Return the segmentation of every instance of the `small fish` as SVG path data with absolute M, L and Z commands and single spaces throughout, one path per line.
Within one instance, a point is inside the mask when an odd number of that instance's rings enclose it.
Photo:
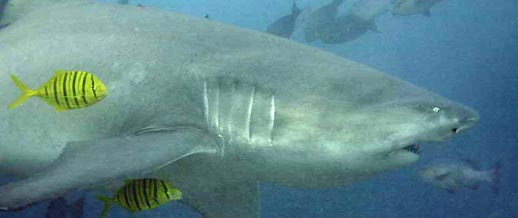
M 480 183 L 487 182 L 492 184 L 493 192 L 498 193 L 499 174 L 501 163 L 497 162 L 494 167 L 488 170 L 481 170 L 479 166 L 474 161 L 468 160 L 444 159 L 439 159 L 420 170 L 420 175 L 423 181 L 430 183 L 433 185 L 450 193 L 454 193 L 463 187 L 469 188 L 475 190 L 479 189 Z
M 36 90 L 32 90 L 20 81 L 15 75 L 10 75 L 13 81 L 23 94 L 8 107 L 10 109 L 16 108 L 29 98 L 35 96 L 39 97 L 44 101 L 55 108 L 58 112 L 70 109 L 76 109 L 90 106 L 100 101 L 107 96 L 108 92 L 106 87 L 99 78 L 91 73 L 82 71 L 56 71 L 54 77 L 53 77 Z
M 83 216 L 84 208 L 83 210 L 84 201 L 84 197 L 79 199 L 75 202 L 74 203 L 69 205 L 63 197 L 62 197 L 52 200 L 47 208 L 47 212 L 46 213 L 45 218 L 61 218 L 68 217 L 67 214 L 70 214 L 72 218 L 82 218 Z
M 153 209 L 162 205 L 172 200 L 178 200 L 182 198 L 182 193 L 168 182 L 161 180 L 149 178 L 143 179 L 127 180 L 124 185 L 117 190 L 112 198 L 101 196 L 97 198 L 104 202 L 105 206 L 101 214 L 102 218 L 106 217 L 107 214 L 113 203 L 117 204 L 131 212 L 136 212 Z

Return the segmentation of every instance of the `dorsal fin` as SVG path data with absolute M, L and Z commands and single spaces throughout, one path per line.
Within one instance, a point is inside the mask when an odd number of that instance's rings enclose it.
M 70 71 L 62 70 L 55 70 L 55 76 L 59 76 L 65 73 L 69 72 Z
M 294 0 L 292 7 L 292 14 L 297 14 L 297 15 L 301 13 L 302 10 L 299 8 L 298 7 L 296 4 L 296 3 Z

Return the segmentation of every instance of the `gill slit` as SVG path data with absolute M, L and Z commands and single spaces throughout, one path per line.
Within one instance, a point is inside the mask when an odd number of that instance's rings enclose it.
M 235 112 L 236 108 L 235 107 L 235 103 L 237 103 L 236 98 L 237 98 L 236 87 L 236 83 L 237 82 L 233 81 L 231 86 L 230 101 L 230 109 L 227 116 L 225 116 L 226 120 L 227 127 L 228 133 L 229 136 L 232 136 L 232 121 L 233 117 L 232 117 Z M 228 137 L 231 139 L 233 137 Z
M 245 123 L 245 127 L 248 132 L 245 134 L 248 136 L 248 140 L 251 141 L 252 137 L 251 121 L 252 114 L 254 102 L 255 100 L 256 88 L 254 87 L 252 87 L 252 93 L 249 100 L 249 104 L 247 110 L 247 115 Z
M 273 131 L 275 123 L 276 108 L 275 101 L 275 96 L 273 93 L 271 99 L 270 117 L 269 129 L 270 135 L 270 143 L 273 143 Z
M 218 133 L 218 136 L 221 137 L 220 133 L 219 132 L 219 125 L 220 121 L 219 118 L 219 114 L 220 96 L 220 87 L 218 82 L 218 85 L 216 87 L 216 94 L 214 102 L 215 103 L 214 110 L 215 110 L 214 113 L 216 117 L 215 120 L 215 126 Z
M 208 128 L 211 128 L 210 121 L 209 112 L 210 108 L 208 96 L 207 83 L 208 82 L 204 81 L 203 86 L 203 95 L 204 111 L 204 115 L 206 120 L 206 124 Z

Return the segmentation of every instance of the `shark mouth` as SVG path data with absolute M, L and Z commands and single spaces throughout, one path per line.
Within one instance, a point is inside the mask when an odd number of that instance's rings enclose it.
M 421 153 L 421 149 L 419 145 L 417 144 L 413 144 L 402 148 L 402 149 L 413 153 L 419 155 Z

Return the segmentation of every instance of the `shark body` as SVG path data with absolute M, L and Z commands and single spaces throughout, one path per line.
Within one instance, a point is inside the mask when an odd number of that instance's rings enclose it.
M 40 101 L 30 100 L 14 110 L 1 109 L 0 114 L 0 172 L 20 176 L 20 181 L 0 187 L 0 209 L 14 209 L 75 190 L 93 188 L 103 184 L 124 179 L 154 176 L 171 181 L 184 193 L 184 201 L 208 218 L 224 218 L 229 217 L 260 218 L 258 183 L 269 182 L 300 188 L 318 188 L 345 185 L 415 162 L 420 157 L 415 149 L 419 143 L 443 141 L 472 126 L 479 116 L 471 109 L 368 67 L 320 50 L 267 34 L 245 30 L 204 19 L 200 19 L 154 9 L 73 1 L 68 3 L 57 3 L 29 10 L 0 31 L 0 81 L 4 81 L 0 102 L 12 102 L 20 93 L 8 78 L 11 72 L 34 88 L 51 77 L 56 69 L 70 69 L 87 70 L 97 75 L 107 86 L 110 94 L 102 101 L 89 108 L 58 113 Z

